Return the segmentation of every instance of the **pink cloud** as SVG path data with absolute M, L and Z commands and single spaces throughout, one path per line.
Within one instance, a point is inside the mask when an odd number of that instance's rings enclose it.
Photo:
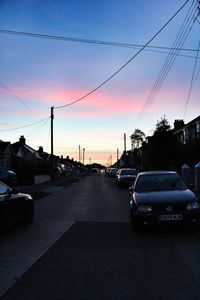
M 147 91 L 130 92 L 130 88 L 126 95 L 123 88 L 124 95 L 118 94 L 111 90 L 107 93 L 100 89 L 86 98 L 68 107 L 56 110 L 60 117 L 69 117 L 69 108 L 70 110 L 70 117 L 82 118 L 96 117 L 94 118 L 105 117 L 122 114 L 127 114 L 140 112 L 148 96 Z M 66 105 L 80 98 L 89 92 L 81 89 L 72 89 L 62 88 L 47 82 L 45 83 L 39 83 L 38 88 L 20 87 L 12 88 L 12 91 L 16 96 L 21 98 L 26 104 L 30 106 L 32 111 L 34 111 L 37 104 L 37 115 L 41 117 L 47 117 L 49 113 L 46 109 L 41 107 L 40 104 L 46 105 L 49 107 L 49 111 L 51 106 L 59 107 L 60 106 Z M 168 107 L 173 105 L 174 109 L 178 109 L 178 102 L 185 98 L 184 91 L 182 88 L 177 86 L 176 88 L 170 89 L 161 89 L 150 107 L 148 111 L 160 109 L 162 107 Z M 0 95 L 4 95 L 8 96 L 8 91 L 0 87 Z M 20 115 L 27 114 L 27 109 L 24 108 L 20 113 Z M 10 116 L 14 116 L 16 112 L 9 112 Z M 37 86 L 36 81 L 32 85 Z M 33 115 L 30 110 L 30 115 Z M 18 115 L 19 117 L 19 110 Z
M 148 93 L 147 95 L 142 101 L 140 111 L 143 109 L 148 112 L 157 112 L 161 111 L 162 112 L 167 110 L 177 112 L 175 111 L 180 112 L 184 105 L 187 97 L 187 89 L 177 85 L 175 88 L 170 88 L 162 87 L 155 97 L 149 97 Z M 194 91 L 192 96 L 196 97 L 198 93 Z
M 96 92 L 76 103 L 67 107 L 57 110 L 61 116 L 66 116 L 70 108 L 70 115 L 74 117 L 98 117 L 114 115 L 134 112 L 139 110 L 141 101 L 143 95 L 139 94 L 128 95 L 120 96 L 113 96 L 112 91 L 106 94 L 100 90 L 96 91 Z M 47 95 L 45 102 L 53 102 L 55 106 L 59 106 L 66 105 L 81 98 L 84 95 L 89 91 L 77 90 L 54 89 Z
M 0 126 L 8 128 L 6 127 L 12 127 L 13 125 L 13 123 L 4 122 L 0 122 Z
M 78 102 L 69 108 L 72 108 L 72 115 L 79 117 L 88 117 L 95 116 L 110 115 L 129 112 L 137 110 L 138 104 L 138 100 L 140 96 L 133 95 L 132 97 L 116 97 L 111 96 L 104 93 L 99 90 L 88 97 Z M 76 89 L 77 90 L 62 89 L 54 87 L 46 88 L 41 89 L 40 91 L 32 89 L 17 87 L 19 88 L 11 89 L 16 96 L 21 98 L 23 102 L 30 106 L 34 105 L 34 101 L 38 103 L 47 104 L 50 108 L 52 105 L 56 107 L 62 106 L 77 100 L 87 93 L 87 91 L 80 90 Z M 61 115 L 66 115 L 67 108 L 66 110 L 63 107 Z M 31 100 L 30 105 L 29 104 L 28 100 Z

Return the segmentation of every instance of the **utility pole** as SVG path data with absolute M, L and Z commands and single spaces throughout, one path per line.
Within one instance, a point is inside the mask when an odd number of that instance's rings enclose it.
M 119 154 L 119 149 L 117 147 L 117 168 L 118 166 Z
M 124 151 L 126 154 L 126 133 L 124 133 Z
M 51 110 L 51 178 L 53 181 L 53 176 L 54 172 L 53 167 L 53 156 L 54 154 L 53 141 L 54 143 L 53 138 L 53 128 L 54 112 L 54 108 L 52 105 Z
M 83 148 L 83 166 L 84 164 L 85 152 L 85 148 Z
M 79 147 L 79 163 L 81 160 L 81 155 L 80 144 Z

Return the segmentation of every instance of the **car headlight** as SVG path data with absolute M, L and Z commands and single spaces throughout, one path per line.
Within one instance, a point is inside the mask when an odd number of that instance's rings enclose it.
M 200 208 L 200 204 L 197 202 L 194 202 L 187 204 L 186 207 L 187 210 L 195 210 Z
M 139 205 L 138 208 L 138 212 L 151 212 L 152 211 L 152 207 L 149 205 Z

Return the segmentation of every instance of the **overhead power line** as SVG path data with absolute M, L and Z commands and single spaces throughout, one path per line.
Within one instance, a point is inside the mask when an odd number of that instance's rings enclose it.
M 161 28 L 146 44 L 134 55 L 124 64 L 115 72 L 104 81 L 95 88 L 80 98 L 65 105 L 55 107 L 55 109 L 59 109 L 62 108 L 67 107 L 76 103 L 84 99 L 95 92 L 103 86 L 108 82 L 114 77 L 131 62 L 150 44 L 164 29 L 176 16 L 184 7 L 189 1 L 190 0 L 187 0 L 174 14 L 165 24 L 165 25 L 161 27 Z
M 0 129 L 0 132 L 11 131 L 25 128 L 33 126 L 42 122 L 44 122 L 49 119 L 51 118 L 49 117 L 44 119 L 43 119 L 33 123 L 28 124 L 23 126 L 15 127 L 16 128 L 12 127 L 14 128 L 4 129 Z
M 179 51 L 173 50 L 171 50 L 162 67 L 152 88 L 137 118 L 135 123 L 140 122 L 143 118 L 145 114 L 148 110 L 155 99 L 157 94 L 159 91 L 162 85 L 173 65 L 177 56 Z M 197 11 L 196 4 L 194 7 L 194 0 L 188 12 L 176 38 L 173 44 L 172 49 L 176 49 L 182 48 L 184 43 L 188 36 L 188 35 L 192 28 L 197 17 Z
M 37 114 L 28 107 L 24 101 L 20 98 L 9 88 L 1 81 L 0 80 L 0 84 L 13 96 L 14 96 L 16 100 L 17 100 L 21 103 L 32 113 L 37 116 Z M 14 128 L 10 127 L 9 129 L 4 129 L 0 130 L 2 132 L 7 131 L 11 131 L 21 129 L 35 125 L 44 121 L 48 120 L 51 117 L 47 117 L 49 118 L 42 119 L 36 122 L 29 124 L 27 124 L 27 125 Z
M 13 94 L 11 95 L 15 97 L 14 98 L 24 105 L 30 112 L 36 115 L 38 115 L 36 113 L 31 110 L 21 98 L 20 98 L 9 88 L 1 81 L 0 80 L 0 84 L 11 94 Z
M 122 42 L 106 41 L 101 40 L 85 39 L 81 38 L 69 37 L 60 36 L 43 34 L 27 32 L 15 31 L 14 30 L 0 29 L 0 33 L 12 35 L 22 36 L 29 37 L 44 39 L 48 39 L 61 41 L 70 42 L 76 42 L 83 43 L 96 44 L 110 46 L 118 47 L 133 48 L 141 48 L 145 45 L 141 44 L 123 43 Z M 171 50 L 171 48 L 166 46 L 153 46 L 147 45 L 146 48 L 153 49 L 167 50 Z M 193 52 L 197 52 L 197 49 L 186 48 L 184 49 L 178 49 L 182 51 Z
M 35 130 L 34 128 L 34 131 L 27 136 L 28 141 L 29 140 L 33 139 L 33 136 L 34 138 L 37 134 L 41 133 L 42 127 L 43 129 L 48 122 L 50 123 L 49 120 L 49 118 L 46 119 L 41 123 L 40 124 Z
M 199 40 L 198 49 L 198 50 L 196 58 L 194 64 L 194 66 L 191 80 L 188 94 L 186 101 L 184 112 L 183 117 L 184 120 L 185 118 L 185 117 L 187 110 L 191 94 L 193 86 L 194 86 L 195 78 L 195 74 L 197 65 L 197 61 L 200 49 L 200 42 Z

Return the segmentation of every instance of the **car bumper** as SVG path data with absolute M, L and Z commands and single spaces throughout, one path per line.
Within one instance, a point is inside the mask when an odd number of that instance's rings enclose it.
M 134 180 L 130 181 L 117 181 L 117 185 L 123 187 L 128 187 L 133 186 L 134 182 Z
M 167 213 L 141 213 L 135 212 L 137 213 L 132 213 L 133 218 L 139 222 L 143 223 L 152 224 L 166 224 L 191 223 L 195 223 L 200 222 L 200 210 L 196 210 L 198 211 L 184 211 L 169 213 L 165 212 Z

